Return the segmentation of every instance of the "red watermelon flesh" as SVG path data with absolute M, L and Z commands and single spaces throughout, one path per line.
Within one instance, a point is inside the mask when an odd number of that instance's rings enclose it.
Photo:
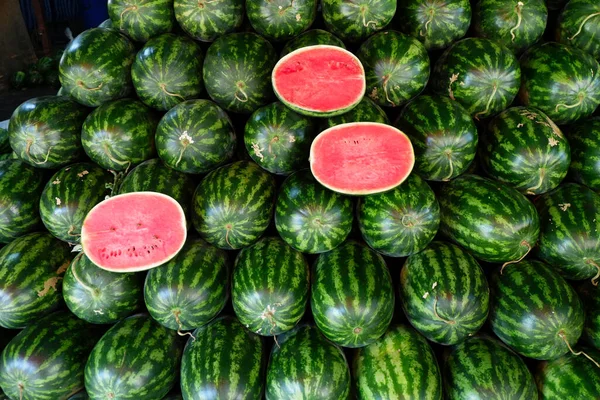
M 331 116 L 346 112 L 358 104 L 364 96 L 366 85 L 364 68 L 358 58 L 350 52 L 339 47 L 326 45 L 315 45 L 301 48 L 281 58 L 274 68 L 272 75 L 272 81 L 274 90 L 280 100 L 289 107 L 303 114 L 314 116 Z
M 365 195 L 383 192 L 394 188 L 402 183 L 411 173 L 415 159 L 412 145 L 409 138 L 401 131 L 389 125 L 371 122 L 356 122 L 343 124 L 332 127 L 320 133 L 312 143 L 310 154 L 310 164 L 313 175 L 323 186 L 340 193 L 354 195 Z
M 146 270 L 160 265 L 172 259 L 182 248 L 186 240 L 187 232 L 185 215 L 181 206 L 176 200 L 164 194 L 152 192 L 133 192 L 108 198 L 95 206 L 85 218 L 81 232 L 81 244 L 84 252 L 89 259 L 100 268 L 115 272 L 130 272 Z

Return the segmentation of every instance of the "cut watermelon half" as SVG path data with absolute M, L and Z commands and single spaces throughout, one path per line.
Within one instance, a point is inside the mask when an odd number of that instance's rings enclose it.
M 272 73 L 272 82 L 274 91 L 279 99 L 290 108 L 304 115 L 320 117 L 327 117 L 345 113 L 357 105 L 363 97 L 366 89 L 365 72 L 361 63 L 355 55 L 348 51 L 337 46 L 325 45 L 315 45 L 301 48 L 294 51 L 281 58 L 275 66 Z
M 340 193 L 352 195 L 365 195 L 383 192 L 394 188 L 402 183 L 410 174 L 413 168 L 415 160 L 413 148 L 409 138 L 401 131 L 389 125 L 372 122 L 357 122 L 337 125 L 321 132 L 313 141 L 310 152 L 310 164 L 312 172 L 316 180 L 329 189 Z
M 84 253 L 94 264 L 103 269 L 115 272 L 131 272 L 147 270 L 159 266 L 173 258 L 183 247 L 187 236 L 186 219 L 181 205 L 170 196 L 154 192 L 132 192 L 111 197 L 99 203 L 89 212 L 84 221 L 81 232 L 81 243 Z

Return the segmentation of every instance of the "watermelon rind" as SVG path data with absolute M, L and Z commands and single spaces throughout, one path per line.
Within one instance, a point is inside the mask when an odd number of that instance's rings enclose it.
M 600 4 L 595 0 L 570 0 L 562 10 L 559 17 L 556 30 L 556 41 L 582 49 L 598 60 L 600 56 Z
M 317 12 L 317 0 L 274 0 L 270 1 L 256 0 L 246 0 L 246 14 L 251 25 L 256 32 L 268 39 L 275 41 L 284 41 L 295 37 L 310 27 L 315 19 Z
M 205 42 L 211 42 L 221 36 L 240 28 L 243 22 L 245 14 L 244 0 L 222 0 L 218 1 L 206 0 L 174 0 L 173 6 L 174 6 L 175 17 L 180 27 L 193 39 Z
M 586 281 L 576 286 L 575 288 L 583 304 L 586 316 L 584 328 L 583 338 L 588 345 L 600 350 L 600 289 L 590 281 Z
M 569 174 L 572 180 L 585 185 L 598 192 L 600 192 L 600 117 L 595 117 L 571 124 L 566 128 L 566 132 L 571 149 L 571 161 Z
M 173 6 L 173 0 L 108 0 L 108 13 L 114 27 L 116 27 L 134 41 L 145 42 L 151 38 L 160 34 L 170 32 L 173 28 L 175 21 Z
M 331 45 L 346 48 L 346 47 L 342 40 L 330 32 L 320 29 L 312 29 L 302 33 L 294 38 L 288 41 L 283 48 L 280 57 L 282 57 L 299 48 L 316 45 Z
M 321 5 L 321 9 L 324 22 L 327 29 L 345 41 L 354 42 L 359 42 L 370 36 L 374 33 L 383 29 L 391 22 L 396 12 L 397 2 L 394 0 L 358 0 L 350 2 L 339 0 L 324 0 Z

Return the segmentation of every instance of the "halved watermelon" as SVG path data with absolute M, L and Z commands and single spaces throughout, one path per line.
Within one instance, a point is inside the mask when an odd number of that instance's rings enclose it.
M 361 63 L 355 55 L 340 47 L 329 45 L 313 45 L 298 49 L 282 57 L 275 66 L 272 73 L 272 83 L 275 94 L 286 105 L 292 109 L 304 115 L 320 117 L 327 117 L 345 113 L 357 105 L 363 97 L 366 89 L 365 72 Z
M 352 195 L 365 195 L 383 192 L 394 188 L 402 183 L 411 173 L 415 160 L 413 148 L 409 138 L 401 131 L 389 125 L 372 122 L 355 122 L 337 125 L 321 132 L 312 143 L 310 153 L 310 164 L 312 172 L 317 181 L 329 189 L 340 193 Z
M 84 252 L 89 259 L 100 268 L 115 272 L 130 272 L 146 270 L 161 265 L 174 257 L 183 247 L 187 236 L 186 219 L 181 205 L 170 196 L 154 192 L 132 192 L 111 197 L 99 203 L 86 215 L 81 231 L 81 244 Z

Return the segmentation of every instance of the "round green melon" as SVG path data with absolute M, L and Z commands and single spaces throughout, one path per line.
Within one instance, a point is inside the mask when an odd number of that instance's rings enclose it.
M 353 42 L 359 42 L 370 36 L 374 33 L 383 29 L 390 23 L 396 12 L 397 5 L 395 0 L 356 0 L 352 1 L 334 0 L 324 0 L 322 3 L 322 13 L 325 25 L 329 31 L 346 41 Z
M 338 125 L 346 123 L 359 122 L 374 122 L 386 124 L 390 123 L 388 116 L 380 106 L 368 97 L 363 97 L 361 101 L 353 108 L 343 114 L 327 118 L 324 122 L 323 127 L 325 129 Z
M 556 32 L 556 41 L 582 49 L 598 60 L 600 57 L 600 3 L 595 0 L 570 0 L 562 10 L 558 20 L 558 24 Z
M 108 0 L 108 11 L 110 19 L 115 27 L 135 41 L 142 42 L 146 42 L 151 38 L 160 34 L 170 32 L 173 28 L 175 21 L 173 7 L 173 0 Z
M 320 29 L 312 29 L 302 33 L 289 41 L 288 41 L 283 48 L 280 56 L 281 58 L 293 51 L 303 47 L 318 45 L 329 45 L 336 46 L 346 49 L 343 41 L 330 32 Z
M 586 281 L 575 288 L 582 302 L 585 311 L 586 317 L 584 328 L 583 337 L 586 343 L 597 349 L 600 349 L 600 289 L 590 281 Z
M 596 117 L 589 119 L 580 121 L 568 126 L 566 130 L 571 150 L 571 161 L 569 174 L 573 180 L 587 186 L 596 191 L 600 191 L 600 117 Z
M 241 27 L 245 15 L 244 0 L 174 0 L 174 7 L 175 17 L 181 28 L 191 37 L 196 40 L 207 42 L 211 42 L 220 36 L 231 32 Z
M 16 89 L 20 89 L 25 88 L 27 75 L 24 71 L 16 71 L 11 75 L 10 82 L 12 88 Z
M 309 28 L 315 19 L 317 8 L 317 0 L 273 0 L 269 1 L 259 0 L 246 0 L 246 14 L 251 25 L 257 33 L 268 39 L 275 41 L 284 41 L 293 38 Z

